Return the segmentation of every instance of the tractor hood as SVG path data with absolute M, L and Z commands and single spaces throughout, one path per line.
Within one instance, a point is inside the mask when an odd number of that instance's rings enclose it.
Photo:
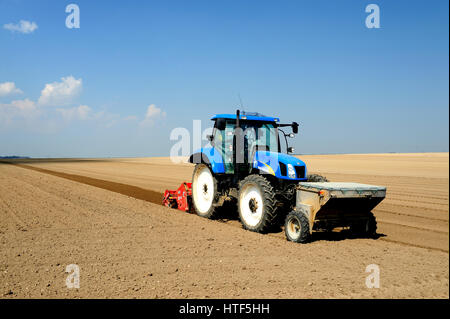
M 258 169 L 263 172 L 273 175 L 281 179 L 302 181 L 306 180 L 307 173 L 305 163 L 299 159 L 293 156 L 281 153 L 265 151 L 256 151 L 253 161 L 253 167 Z M 295 173 L 295 178 L 293 173 L 292 173 L 294 169 Z

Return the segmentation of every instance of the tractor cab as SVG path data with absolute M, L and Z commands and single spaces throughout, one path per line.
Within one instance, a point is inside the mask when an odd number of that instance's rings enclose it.
M 287 144 L 287 137 L 293 137 L 298 131 L 298 124 L 294 122 L 289 124 L 281 124 L 279 118 L 266 116 L 259 113 L 237 111 L 236 114 L 218 114 L 212 117 L 214 126 L 212 135 L 208 136 L 211 146 L 196 151 L 190 158 L 191 163 L 207 162 L 214 173 L 224 174 L 245 175 L 255 171 L 265 174 L 269 174 L 283 180 L 301 181 L 306 179 L 306 171 L 305 164 L 297 158 L 282 152 L 282 143 L 285 143 L 287 153 L 292 153 L 294 149 Z M 286 135 L 282 127 L 292 126 L 292 133 Z
M 280 153 L 281 151 L 276 123 L 279 119 L 264 116 L 258 113 L 243 113 L 237 122 L 236 115 L 230 114 L 219 114 L 213 117 L 214 124 L 213 133 L 210 137 L 211 144 L 220 154 L 224 160 L 225 173 L 230 174 L 234 173 L 236 164 L 243 164 L 246 166 L 252 163 L 256 150 Z

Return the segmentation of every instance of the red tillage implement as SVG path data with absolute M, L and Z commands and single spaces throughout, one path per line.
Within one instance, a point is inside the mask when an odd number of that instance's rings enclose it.
M 192 183 L 183 182 L 177 190 L 166 190 L 164 194 L 162 205 L 172 208 L 178 209 L 186 212 L 190 211 L 192 199 Z

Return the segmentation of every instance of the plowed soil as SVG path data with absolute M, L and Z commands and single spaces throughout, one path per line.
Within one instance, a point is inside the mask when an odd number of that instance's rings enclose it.
M 193 166 L 189 164 L 173 164 L 166 158 L 76 160 L 72 159 L 32 160 L 17 160 L 12 164 L 0 164 L 0 294 L 3 298 L 56 297 L 223 298 L 408 298 L 448 298 L 449 237 L 448 212 L 448 153 L 428 154 L 388 154 L 299 156 L 307 163 L 309 170 L 325 175 L 332 181 L 351 181 L 388 186 L 388 197 L 373 211 L 379 223 L 377 240 L 352 238 L 344 231 L 327 235 L 316 233 L 311 244 L 301 245 L 287 242 L 281 232 L 262 235 L 243 230 L 235 218 L 213 221 L 160 206 L 163 189 L 178 187 L 180 183 L 191 179 Z M 80 268 L 80 289 L 67 289 L 65 267 L 76 263 Z M 369 263 L 380 266 L 380 288 L 367 289 L 365 268 Z

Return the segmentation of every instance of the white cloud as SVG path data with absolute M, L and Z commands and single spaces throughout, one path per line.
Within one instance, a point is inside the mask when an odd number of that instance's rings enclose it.
M 28 99 L 22 100 L 15 100 L 8 104 L 0 104 L 0 125 L 10 125 L 17 120 L 21 121 L 22 120 L 31 120 L 39 115 L 39 111 L 36 106 L 35 102 Z
M 30 113 L 35 111 L 36 109 L 36 103 L 28 99 L 23 99 L 25 100 L 18 100 L 12 101 L 10 105 L 15 108 L 19 110 L 25 114 L 30 114 Z
M 80 93 L 82 86 L 82 79 L 75 79 L 72 75 L 67 77 L 62 77 L 60 82 L 56 82 L 50 83 L 45 85 L 44 89 L 41 91 L 41 95 L 38 102 L 43 105 L 49 105 L 54 106 L 61 105 L 65 105 L 69 103 Z
M 0 103 L 0 130 L 8 128 L 41 129 L 47 132 L 55 132 L 64 127 L 72 121 L 88 121 L 91 125 L 106 128 L 110 128 L 118 124 L 131 125 L 135 123 L 139 123 L 139 118 L 133 115 L 123 117 L 119 114 L 111 113 L 105 110 L 98 111 L 86 105 L 75 104 L 74 99 L 80 92 L 82 88 L 82 79 L 76 79 L 72 76 L 62 77 L 61 81 L 46 84 L 37 102 L 29 99 L 15 100 L 7 104 Z M 154 121 L 162 118 L 167 114 L 153 104 L 147 107 L 146 113 L 142 124 L 148 124 L 152 125 Z M 15 93 L 22 93 L 13 82 L 0 83 L 0 91 L 1 95 L 5 95 Z M 49 108 L 45 106 L 57 106 L 54 108 Z
M 89 115 L 91 111 L 90 107 L 86 105 L 80 105 L 80 106 L 67 109 L 58 108 L 57 111 L 67 120 L 74 120 L 76 119 L 81 120 L 85 120 L 89 118 Z
M 153 124 L 155 120 L 163 118 L 166 116 L 166 112 L 162 111 L 162 109 L 157 107 L 153 104 L 152 104 L 147 107 L 147 111 L 144 120 L 139 124 L 144 125 L 151 125 Z
M 154 105 L 155 104 L 152 104 L 148 106 L 145 118 L 147 119 L 154 118 L 161 116 L 165 116 L 165 112 L 162 112 L 162 110 Z
M 38 28 L 37 23 L 24 20 L 20 20 L 18 24 L 11 23 L 5 24 L 3 27 L 8 30 L 12 32 L 19 32 L 24 34 L 28 34 L 33 32 Z
M 0 83 L 0 97 L 9 95 L 14 94 L 19 94 L 23 93 L 21 90 L 16 87 L 14 82 L 3 82 L 5 83 Z
M 10 115 L 16 116 L 14 115 L 21 115 L 26 116 L 30 115 L 37 110 L 35 102 L 32 101 L 28 99 L 23 99 L 25 100 L 15 100 L 8 104 L 0 104 L 0 109 L 1 109 L 3 113 L 1 114 L 5 115 L 7 111 Z

